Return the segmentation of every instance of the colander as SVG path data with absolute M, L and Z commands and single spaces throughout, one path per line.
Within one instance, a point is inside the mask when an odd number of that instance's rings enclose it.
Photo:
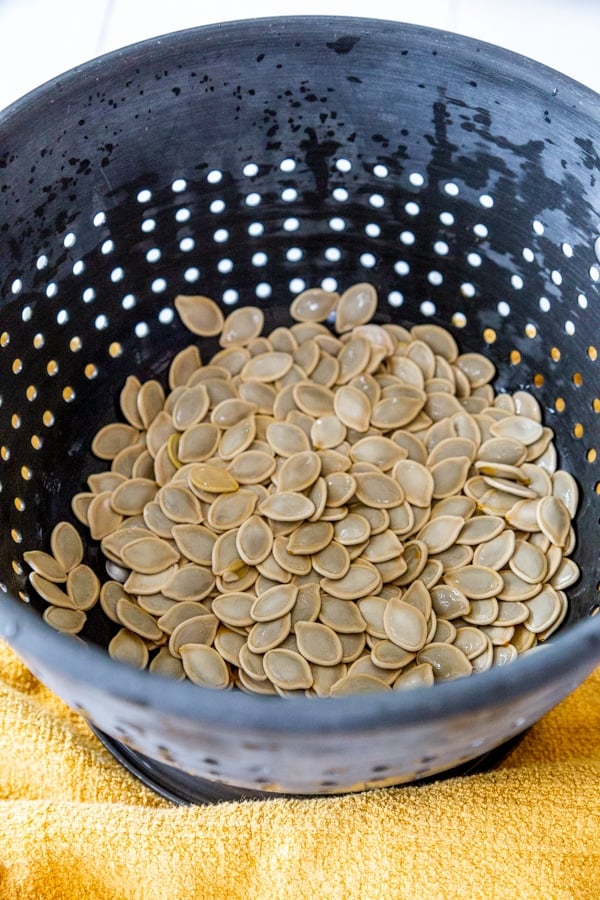
M 358 18 L 291 17 L 236 22 L 173 33 L 96 59 L 40 87 L 0 115 L 0 572 L 0 632 L 39 678 L 91 723 L 114 751 L 147 771 L 169 771 L 177 779 L 241 792 L 336 793 L 433 777 L 504 747 L 576 687 L 600 661 L 598 534 L 599 497 L 600 100 L 591 90 L 524 57 L 447 32 Z M 93 434 L 118 414 L 118 394 L 127 375 L 164 378 L 169 361 L 189 340 L 172 306 L 178 293 L 206 293 L 228 310 L 245 303 L 263 306 L 269 329 L 289 322 L 289 302 L 307 285 L 343 289 L 356 281 L 374 282 L 379 294 L 378 322 L 434 322 L 451 330 L 462 349 L 486 353 L 497 365 L 496 391 L 532 390 L 556 436 L 561 466 L 576 475 L 582 494 L 574 558 L 582 569 L 564 626 L 543 648 L 503 668 L 426 689 L 328 700 L 273 698 L 211 691 L 135 670 L 110 659 L 105 648 L 115 627 L 95 608 L 82 634 L 85 645 L 51 630 L 40 618 L 44 605 L 29 586 L 23 552 L 49 546 L 50 530 L 59 519 L 73 520 L 69 500 L 103 464 L 89 453 Z M 105 575 L 97 545 L 88 540 L 85 561 Z

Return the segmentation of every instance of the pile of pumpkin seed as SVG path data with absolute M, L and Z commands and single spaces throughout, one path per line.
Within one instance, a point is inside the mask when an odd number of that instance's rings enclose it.
M 205 363 L 195 342 L 181 350 L 170 363 L 167 394 L 160 381 L 128 377 L 119 396 L 123 420 L 101 427 L 91 449 L 109 468 L 88 478 L 88 490 L 73 497 L 72 510 L 105 554 L 108 578 L 103 584 L 83 561 L 85 547 L 75 526 L 61 521 L 51 534 L 51 554 L 37 550 L 25 554 L 33 587 L 49 604 L 43 616 L 52 627 L 76 635 L 96 602 L 118 629 L 107 648 L 112 657 L 140 668 L 212 688 L 237 688 L 262 694 L 326 696 L 407 689 L 481 672 L 510 662 L 550 636 L 566 617 L 568 588 L 580 575 L 572 554 L 578 491 L 574 477 L 558 468 L 553 431 L 542 423 L 541 407 L 528 391 L 495 394 L 490 382 L 496 371 L 487 356 L 460 351 L 451 333 L 434 324 L 373 324 L 378 297 L 372 284 L 359 283 L 341 293 L 309 288 L 290 305 L 294 324 L 263 335 L 264 315 L 258 307 L 239 307 L 225 318 L 216 303 L 204 296 L 177 296 L 174 305 L 186 329 L 201 338 L 218 338 L 220 349 Z

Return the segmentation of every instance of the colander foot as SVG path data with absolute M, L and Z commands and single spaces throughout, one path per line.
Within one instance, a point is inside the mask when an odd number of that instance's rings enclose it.
M 197 805 L 253 799 L 266 800 L 291 796 L 304 796 L 309 799 L 315 795 L 295 795 L 240 787 L 192 775 L 180 769 L 150 758 L 136 751 L 90 724 L 90 728 L 110 753 L 136 778 L 159 795 L 179 805 Z M 456 777 L 480 774 L 495 769 L 509 756 L 526 734 L 527 730 L 514 736 L 494 749 L 444 772 L 405 783 L 413 786 Z

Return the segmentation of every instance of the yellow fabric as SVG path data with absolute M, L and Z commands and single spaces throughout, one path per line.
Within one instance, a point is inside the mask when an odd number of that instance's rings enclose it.
M 535 900 L 597 900 L 600 896 L 600 668 L 569 698 L 535 725 L 509 759 L 497 771 L 413 788 L 388 789 L 337 798 L 234 803 L 205 807 L 177 807 L 155 796 L 119 766 L 79 718 L 32 676 L 5 645 L 0 643 L 0 899 L 5 900 L 168 900 L 222 900 L 294 900 L 300 898 L 335 900 L 426 900 L 528 898 Z

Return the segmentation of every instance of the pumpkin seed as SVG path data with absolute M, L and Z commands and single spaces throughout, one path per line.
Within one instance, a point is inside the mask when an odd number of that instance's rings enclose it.
M 403 649 L 410 652 L 416 652 L 424 646 L 428 631 L 427 622 L 422 612 L 414 606 L 407 603 L 401 598 L 394 598 L 388 602 L 384 612 L 383 621 L 386 635 L 394 643 Z
M 481 600 L 497 595 L 502 591 L 504 584 L 501 575 L 493 569 L 484 566 L 470 565 L 457 570 L 446 572 L 446 578 L 451 585 L 459 589 L 468 599 Z
M 185 644 L 212 645 L 218 628 L 218 618 L 211 613 L 204 613 L 195 617 L 187 618 L 176 626 L 170 635 L 168 645 L 170 653 L 176 657 L 182 657 L 181 649 Z
M 373 285 L 366 283 L 359 283 L 353 285 L 344 291 L 337 302 L 335 321 L 335 330 L 341 334 L 367 322 L 373 317 L 377 307 L 377 294 Z
M 430 643 L 416 654 L 418 663 L 429 663 L 433 669 L 434 679 L 445 681 L 471 674 L 472 666 L 466 655 L 455 644 L 437 643 Z
M 177 295 L 174 301 L 175 308 L 183 324 L 190 332 L 203 337 L 209 337 L 217 335 L 222 331 L 224 322 L 223 314 L 215 302 L 209 298 L 201 295 Z
M 69 522 L 63 521 L 57 524 L 53 529 L 51 533 L 50 542 L 51 551 L 57 563 L 67 572 L 74 568 L 82 562 L 84 550 L 82 540 L 77 530 Z
M 398 676 L 393 684 L 393 690 L 397 691 L 408 690 L 424 687 L 431 687 L 434 683 L 434 674 L 433 666 L 427 662 L 406 667 Z
M 161 641 L 164 635 L 153 617 L 143 610 L 135 603 L 123 596 L 117 602 L 116 609 L 116 613 L 119 623 L 133 633 L 149 641 Z
M 101 584 L 95 572 L 88 566 L 84 564 L 80 564 L 69 571 L 66 584 L 67 593 L 73 602 L 73 608 L 86 611 L 92 608 L 96 603 L 100 594 Z
M 108 646 L 108 653 L 114 659 L 120 662 L 134 667 L 140 669 L 145 669 L 148 664 L 149 658 L 149 653 L 146 644 L 142 638 L 125 628 L 121 628 L 111 640 Z
M 350 565 L 345 575 L 336 578 L 325 577 L 320 580 L 321 589 L 332 596 L 342 599 L 353 600 L 373 594 L 381 587 L 382 581 L 379 571 L 371 564 L 365 561 L 360 563 L 358 561 Z
M 309 498 L 299 493 L 288 491 L 283 491 L 271 495 L 259 504 L 259 513 L 276 521 L 292 522 L 308 519 L 315 512 L 315 506 Z
M 298 322 L 325 322 L 334 310 L 339 298 L 339 294 L 319 288 L 310 288 L 296 295 L 290 307 L 290 316 Z
M 187 643 L 180 648 L 181 659 L 185 673 L 192 682 L 203 687 L 215 689 L 225 689 L 229 685 L 231 676 L 228 665 L 214 648 L 205 644 Z

